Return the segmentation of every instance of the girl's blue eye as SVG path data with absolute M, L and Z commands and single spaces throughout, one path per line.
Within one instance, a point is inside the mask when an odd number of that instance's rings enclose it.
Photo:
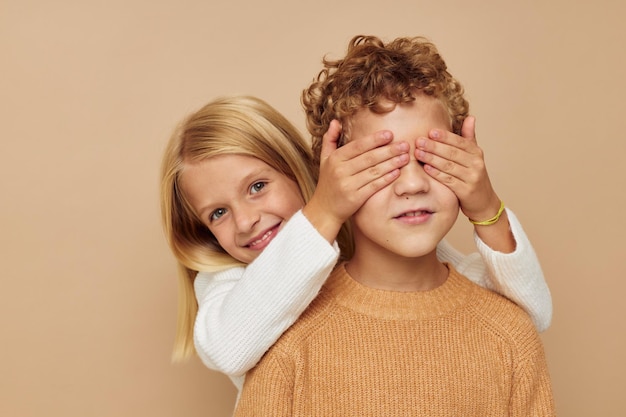
M 254 183 L 251 187 L 250 192 L 254 194 L 260 191 L 265 187 L 266 183 L 261 181 L 260 182 Z
M 221 208 L 214 211 L 210 214 L 209 219 L 210 221 L 214 221 L 217 220 L 226 213 L 226 209 Z

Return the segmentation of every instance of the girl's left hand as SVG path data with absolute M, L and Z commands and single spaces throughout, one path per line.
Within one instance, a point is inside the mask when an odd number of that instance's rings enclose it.
M 416 142 L 415 157 L 424 164 L 425 171 L 434 178 L 451 189 L 459 200 L 462 212 L 470 219 L 479 220 L 489 219 L 496 214 L 500 206 L 500 200 L 492 186 L 487 171 L 482 149 L 478 146 L 475 135 L 475 120 L 474 116 L 468 116 L 463 123 L 460 136 L 442 129 L 432 129 L 429 133 L 429 137 L 420 137 Z

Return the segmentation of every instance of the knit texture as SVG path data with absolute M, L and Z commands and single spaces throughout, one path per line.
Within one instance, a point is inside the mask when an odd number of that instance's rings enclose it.
M 472 283 L 449 266 L 450 273 L 446 283 L 431 291 L 405 293 L 372 289 L 356 283 L 341 265 L 332 273 L 320 294 L 298 320 L 273 346 L 254 369 L 248 373 L 234 416 L 340 416 L 344 417 L 385 416 L 513 416 L 554 416 L 554 411 L 550 381 L 542 344 L 529 317 L 513 303 Z

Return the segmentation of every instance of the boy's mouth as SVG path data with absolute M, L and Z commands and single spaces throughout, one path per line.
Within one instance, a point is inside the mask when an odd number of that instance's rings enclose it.
M 430 219 L 434 212 L 429 210 L 423 209 L 418 209 L 420 210 L 415 210 L 403 212 L 394 218 L 401 223 L 408 225 L 418 225 L 426 223 Z
M 415 211 L 412 211 L 403 213 L 396 217 L 396 218 L 409 217 L 418 217 L 433 214 L 433 212 L 426 210 L 419 210 Z

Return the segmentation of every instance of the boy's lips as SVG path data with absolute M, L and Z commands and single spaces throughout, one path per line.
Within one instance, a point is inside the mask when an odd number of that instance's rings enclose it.
M 265 248 L 277 234 L 280 225 L 276 225 L 271 228 L 265 231 L 252 239 L 244 246 L 249 249 L 260 250 Z
M 417 209 L 403 212 L 397 216 L 394 217 L 394 219 L 399 220 L 406 223 L 413 224 L 420 224 L 428 220 L 434 212 L 430 210 L 426 209 Z

